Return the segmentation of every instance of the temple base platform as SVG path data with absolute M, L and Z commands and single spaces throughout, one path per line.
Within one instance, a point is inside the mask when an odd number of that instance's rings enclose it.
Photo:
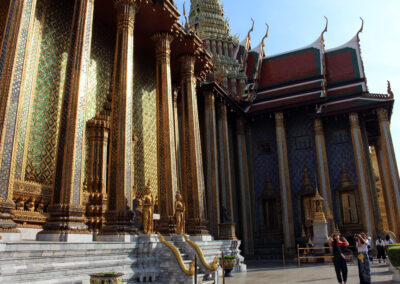
M 185 274 L 178 262 L 173 251 L 162 242 L 157 235 L 139 235 L 131 242 L 102 242 L 98 241 L 86 242 L 60 242 L 38 241 L 0 242 L 0 283 L 89 283 L 90 274 L 106 272 L 124 272 L 123 281 L 127 283 L 151 282 L 156 283 L 194 283 L 194 276 Z M 215 241 L 211 238 L 203 238 L 198 241 L 189 237 L 193 241 L 201 248 L 206 263 L 211 264 L 216 256 L 220 257 L 221 253 L 235 255 L 239 262 L 234 271 L 238 272 L 247 270 L 239 249 L 240 241 L 222 240 Z M 186 267 L 193 261 L 196 250 L 187 243 L 183 237 L 169 236 L 164 239 L 175 246 L 178 250 Z M 197 256 L 199 266 L 197 279 L 197 283 L 218 283 L 218 273 L 222 273 L 220 268 L 216 271 L 208 271 L 206 267 L 202 265 L 198 253 Z

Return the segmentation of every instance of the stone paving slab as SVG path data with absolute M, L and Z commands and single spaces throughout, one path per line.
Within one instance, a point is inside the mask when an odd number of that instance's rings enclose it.
M 227 284 L 254 284 L 258 283 L 279 284 L 288 284 L 297 283 L 302 284 L 306 283 L 323 284 L 331 284 L 338 283 L 336 277 L 333 264 L 315 265 L 305 265 L 303 264 L 301 268 L 291 265 L 285 268 L 283 267 L 277 267 L 276 264 L 249 264 L 247 272 L 240 273 L 233 273 L 234 277 L 225 279 Z M 392 274 L 388 270 L 388 265 L 375 263 L 371 265 L 372 284 L 391 284 Z M 358 272 L 358 267 L 354 264 L 348 264 L 348 284 L 352 284 L 359 283 Z M 220 283 L 222 284 L 222 278 Z

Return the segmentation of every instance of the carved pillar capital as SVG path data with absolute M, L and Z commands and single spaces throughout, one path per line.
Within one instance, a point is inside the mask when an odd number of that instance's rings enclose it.
M 349 119 L 351 128 L 358 128 L 360 127 L 359 122 L 359 118 L 358 113 L 354 112 L 352 112 L 351 114 L 350 112 Z
M 383 108 L 379 108 L 378 110 L 377 108 L 377 115 L 380 123 L 381 122 L 386 122 L 390 121 L 388 119 L 388 114 L 387 110 Z
M 196 58 L 194 55 L 182 55 L 179 59 L 180 62 L 182 79 L 193 78 L 194 76 L 194 69 Z
M 236 121 L 236 126 L 237 134 L 240 135 L 245 135 L 245 124 L 246 124 L 244 119 L 242 118 L 237 118 Z
M 215 94 L 214 96 L 213 92 L 209 91 L 204 94 L 205 100 L 205 106 L 210 109 L 215 110 Z
M 323 123 L 321 118 L 316 118 L 314 121 L 314 126 L 315 134 L 318 135 L 323 135 Z
M 114 0 L 114 5 L 116 9 L 117 15 L 117 26 L 118 30 L 125 29 L 134 28 L 135 17 L 136 13 L 139 8 L 139 4 L 137 0 Z
M 275 116 L 276 127 L 284 127 L 284 113 L 282 112 L 277 112 L 276 111 Z
M 153 34 L 151 38 L 156 44 L 156 49 L 155 47 L 157 63 L 158 62 L 159 63 L 164 60 L 166 60 L 169 62 L 170 58 L 171 46 L 171 44 L 173 40 L 174 39 L 172 34 L 164 32 L 159 32 L 154 34 Z

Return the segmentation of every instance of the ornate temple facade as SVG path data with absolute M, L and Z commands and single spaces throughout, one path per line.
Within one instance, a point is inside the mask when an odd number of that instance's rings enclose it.
M 245 255 L 273 253 L 283 243 L 288 251 L 312 236 L 313 209 L 311 205 L 318 188 L 325 202 L 324 213 L 330 231 L 352 232 L 365 231 L 373 235 L 391 231 L 397 236 L 400 230 L 400 183 L 390 131 L 390 121 L 394 99 L 389 83 L 387 94 L 369 93 L 361 55 L 359 33 L 345 45 L 325 51 L 324 40 L 325 29 L 315 42 L 306 47 L 272 56 L 266 52 L 268 32 L 256 47 L 251 46 L 251 29 L 243 41 L 232 36 L 220 0 L 192 0 L 188 19 L 184 25 L 179 23 L 179 13 L 172 0 L 75 0 L 2 0 L 0 5 L 0 235 L 3 241 L 29 240 L 79 242 L 107 241 L 130 242 L 141 232 L 145 207 L 142 198 L 151 192 L 155 203 L 154 213 L 161 214 L 155 229 L 165 235 L 175 235 L 177 195 L 182 195 L 186 233 L 193 236 L 212 236 L 216 239 L 241 240 Z

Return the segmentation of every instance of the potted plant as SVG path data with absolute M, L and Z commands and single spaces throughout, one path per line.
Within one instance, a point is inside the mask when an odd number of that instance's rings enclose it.
M 398 270 L 394 271 L 393 277 L 393 281 L 397 283 L 400 282 L 400 271 L 399 273 L 400 267 L 400 244 L 388 244 L 390 245 L 386 245 L 385 250 L 386 248 L 386 252 L 393 267 L 394 267 Z
M 90 284 L 118 284 L 122 283 L 122 276 L 124 275 L 123 273 L 113 272 L 107 272 L 105 273 L 99 273 L 91 274 L 90 277 Z
M 222 261 L 221 265 L 223 268 L 225 272 L 225 277 L 232 277 L 231 272 L 236 264 L 236 257 L 232 255 L 226 255 L 222 258 L 224 259 L 220 259 L 221 263 Z

